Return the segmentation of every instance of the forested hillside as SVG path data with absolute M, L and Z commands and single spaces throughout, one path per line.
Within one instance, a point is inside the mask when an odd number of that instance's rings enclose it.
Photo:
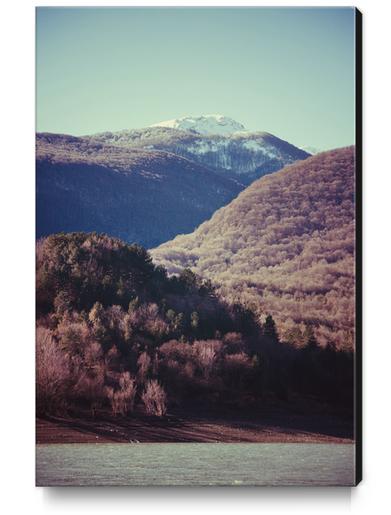
M 37 204 L 37 237 L 60 232 L 85 231 L 98 231 L 149 247 L 155 246 L 183 232 L 190 232 L 213 214 L 215 210 L 231 201 L 244 188 L 239 184 L 187 159 L 165 152 L 124 148 L 102 144 L 71 136 L 50 134 L 37 134 L 36 172 Z
M 162 416 L 173 407 L 200 406 L 254 407 L 283 400 L 309 398 L 351 411 L 353 362 L 351 353 L 338 352 L 330 346 L 325 349 L 320 348 L 309 325 L 306 329 L 304 349 L 297 350 L 281 341 L 273 318 L 269 316 L 262 324 L 253 312 L 238 303 L 227 302 L 219 297 L 210 281 L 202 279 L 186 269 L 178 276 L 168 277 L 164 268 L 155 266 L 146 250 L 137 245 L 128 245 L 117 239 L 97 234 L 74 233 L 53 235 L 37 242 L 37 405 L 38 414 L 66 413 L 70 415 L 87 409 L 92 416 L 100 410 L 110 411 L 116 416 L 139 410 L 149 415 Z
M 354 348 L 355 224 L 355 148 L 349 147 L 322 153 L 291 165 L 280 171 L 256 181 L 227 206 L 216 212 L 210 220 L 202 224 L 194 233 L 180 236 L 154 250 L 152 254 L 155 262 L 164 265 L 170 273 L 178 273 L 184 268 L 189 268 L 203 277 L 212 279 L 220 285 L 219 291 L 226 299 L 239 301 L 264 316 L 271 313 L 277 322 L 281 338 L 296 346 L 304 345 L 304 331 L 307 324 L 311 325 L 319 342 L 324 345 L 330 342 L 341 348 Z

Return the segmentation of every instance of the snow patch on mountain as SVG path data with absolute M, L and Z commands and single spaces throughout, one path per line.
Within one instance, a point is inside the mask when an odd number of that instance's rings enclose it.
M 191 131 L 201 134 L 207 134 L 230 135 L 239 132 L 246 132 L 245 127 L 240 123 L 226 116 L 218 114 L 211 114 L 209 115 L 204 115 L 197 117 L 184 117 L 160 122 L 151 126 L 152 127 L 166 127 L 180 130 Z
M 241 184 L 249 184 L 254 180 L 262 176 L 275 171 L 297 160 L 308 158 L 309 154 L 267 132 L 261 131 L 254 132 L 246 131 L 242 125 L 228 117 L 221 115 L 206 115 L 204 116 L 179 118 L 162 122 L 146 128 L 131 130 L 125 130 L 115 133 L 108 132 L 94 135 L 87 138 L 96 143 L 138 149 L 145 151 L 160 151 L 172 153 L 211 169 L 221 174 L 229 173 L 228 177 L 239 180 Z
M 265 147 L 258 142 L 253 140 L 243 141 L 243 147 L 251 151 L 257 152 L 259 151 L 263 151 Z
M 230 139 L 219 139 L 217 140 L 203 139 L 201 140 L 195 141 L 193 145 L 187 147 L 187 151 L 191 153 L 196 155 L 205 154 L 212 152 L 219 152 L 223 150 L 230 145 Z

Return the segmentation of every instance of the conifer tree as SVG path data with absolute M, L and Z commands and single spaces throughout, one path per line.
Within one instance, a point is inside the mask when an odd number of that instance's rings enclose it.
M 266 318 L 263 328 L 264 335 L 271 341 L 278 343 L 279 339 L 277 331 L 275 322 L 272 316 L 268 315 Z

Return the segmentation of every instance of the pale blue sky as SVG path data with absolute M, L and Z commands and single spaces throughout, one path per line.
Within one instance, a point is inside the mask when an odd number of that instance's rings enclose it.
M 37 130 L 80 135 L 109 130 L 144 127 L 163 120 L 189 115 L 220 113 L 234 118 L 251 130 L 264 130 L 299 146 L 312 146 L 322 149 L 354 144 L 354 8 L 222 8 L 37 8 Z

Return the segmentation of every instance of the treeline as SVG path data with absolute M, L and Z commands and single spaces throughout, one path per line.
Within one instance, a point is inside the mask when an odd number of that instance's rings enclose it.
M 324 402 L 347 407 L 352 404 L 353 386 L 353 357 L 351 353 L 337 351 L 330 345 L 321 348 L 316 341 L 312 327 L 307 327 L 302 336 L 304 345 L 299 350 L 281 341 L 273 318 L 259 319 L 252 310 L 235 303 L 230 304 L 220 299 L 210 281 L 204 281 L 187 269 L 178 276 L 168 277 L 164 268 L 154 265 L 146 250 L 136 245 L 127 245 L 119 240 L 98 234 L 72 233 L 51 236 L 37 243 L 37 413 L 70 412 L 88 408 L 94 414 L 97 410 L 110 409 L 114 415 L 125 415 L 137 409 L 158 416 L 164 415 L 170 406 L 190 406 L 195 403 L 210 406 L 216 403 L 236 407 L 278 400 L 289 400 L 293 396 L 311 397 Z

